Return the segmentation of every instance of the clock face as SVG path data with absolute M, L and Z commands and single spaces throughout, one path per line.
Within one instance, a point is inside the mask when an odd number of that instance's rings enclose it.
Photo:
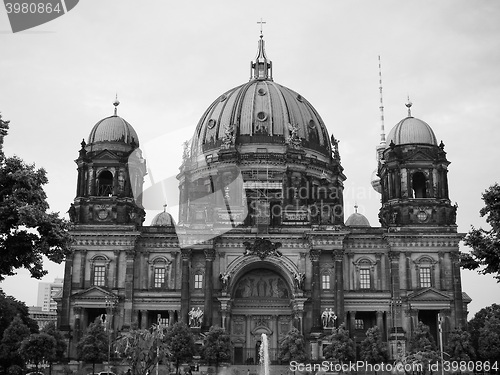
M 98 218 L 102 220 L 106 219 L 108 216 L 108 211 L 105 209 L 103 209 L 98 212 Z

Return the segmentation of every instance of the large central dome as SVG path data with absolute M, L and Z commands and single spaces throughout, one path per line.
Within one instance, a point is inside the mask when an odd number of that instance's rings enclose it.
M 196 129 L 191 149 L 193 153 L 198 154 L 214 149 L 220 148 L 229 131 L 234 138 L 234 145 L 279 144 L 287 144 L 293 141 L 302 148 L 316 151 L 324 155 L 331 156 L 331 145 L 326 127 L 318 113 L 306 99 L 296 92 L 273 81 L 272 76 L 271 63 L 265 55 L 264 42 L 261 37 L 256 59 L 252 63 L 252 77 L 250 82 L 231 89 L 220 96 L 210 105 L 201 118 Z M 254 151 L 251 146 L 248 151 Z

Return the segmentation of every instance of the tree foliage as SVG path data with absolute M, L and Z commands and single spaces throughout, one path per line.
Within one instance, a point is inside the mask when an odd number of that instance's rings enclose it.
M 331 336 L 330 337 L 331 344 L 326 347 L 324 351 L 324 355 L 326 359 L 332 359 L 337 360 L 341 363 L 352 361 L 355 359 L 355 345 L 353 341 L 349 336 L 349 332 L 345 328 L 345 324 L 343 324 L 338 328 L 334 328 Z
M 475 359 L 475 352 L 471 340 L 471 336 L 469 332 L 465 331 L 459 327 L 454 329 L 448 336 L 448 345 L 444 351 L 450 355 L 449 361 L 469 361 Z
M 42 256 L 46 256 L 49 260 L 60 263 L 69 252 L 70 237 L 67 231 L 68 227 L 68 221 L 58 217 L 58 213 L 48 213 L 49 206 L 43 186 L 48 182 L 45 169 L 36 169 L 34 165 L 27 164 L 17 156 L 6 157 L 3 152 L 3 141 L 8 129 L 8 123 L 0 118 L 0 251 L 2 255 L 2 262 L 0 262 L 0 282 L 7 276 L 15 274 L 15 270 L 23 267 L 29 270 L 33 278 L 40 278 L 48 273 L 43 268 L 43 261 Z
M 30 335 L 30 330 L 23 322 L 19 316 L 16 316 L 4 332 L 0 344 L 0 364 L 5 370 L 12 366 L 24 367 L 24 362 L 22 357 L 19 352 L 19 349 L 23 340 Z
M 388 358 L 387 344 L 382 341 L 382 337 L 378 326 L 373 327 L 368 329 L 366 333 L 366 337 L 361 343 L 361 356 L 366 363 L 374 364 L 386 362 Z
M 95 364 L 100 363 L 107 359 L 108 347 L 108 338 L 106 334 L 102 323 L 98 317 L 94 322 L 89 325 L 86 332 L 77 345 L 77 350 L 78 358 L 83 361 L 88 363 L 92 363 L 93 369 L 93 373 L 95 373 Z
M 170 356 L 171 361 L 175 363 L 176 367 L 176 371 L 178 374 L 179 366 L 182 362 L 190 361 L 195 353 L 194 337 L 189 327 L 184 322 L 177 322 L 167 329 L 165 339 Z
M 54 322 L 49 322 L 41 331 L 41 332 L 49 335 L 54 338 L 55 342 L 55 349 L 53 357 L 47 357 L 47 362 L 55 362 L 64 358 L 66 352 L 67 346 L 61 331 L 57 330 Z
M 222 362 L 229 361 L 231 357 L 232 346 L 230 336 L 225 330 L 220 327 L 216 326 L 212 326 L 206 336 L 204 341 L 204 345 L 201 353 L 204 360 L 211 364 L 215 364 L 216 370 L 216 374 L 218 366 Z
M 462 267 L 467 269 L 478 270 L 479 273 L 486 274 L 492 274 L 500 283 L 500 186 L 497 182 L 482 194 L 482 198 L 485 203 L 485 207 L 480 210 L 481 217 L 486 216 L 487 223 L 491 226 L 491 230 L 477 229 L 473 227 L 464 239 L 465 244 L 473 249 L 471 252 L 461 254 L 460 258 Z
M 41 333 L 39 334 L 32 334 L 24 340 L 21 343 L 19 351 L 22 357 L 28 361 L 36 366 L 36 370 L 38 373 L 38 365 L 44 360 L 48 361 L 49 359 L 54 358 L 56 350 L 56 340 L 51 336 L 45 333 Z
M 482 356 L 482 351 L 480 351 L 479 339 L 482 331 L 484 332 L 483 328 L 485 327 L 487 321 L 495 318 L 500 319 L 500 305 L 496 304 L 492 304 L 492 305 L 484 308 L 478 311 L 474 316 L 468 323 L 468 331 L 470 332 L 472 345 L 476 353 L 477 359 L 484 361 L 488 359 Z M 483 339 L 484 341 L 484 334 Z
M 2 338 L 5 330 L 11 323 L 17 315 L 22 321 L 29 329 L 30 333 L 38 333 L 38 326 L 36 322 L 29 317 L 29 312 L 27 307 L 23 302 L 16 300 L 14 297 L 6 295 L 0 288 L 0 339 Z
M 425 373 L 430 364 L 438 360 L 439 355 L 435 341 L 430 332 L 429 327 L 421 322 L 419 322 L 409 342 L 409 354 L 404 358 L 404 362 L 408 364 L 417 364 L 422 366 Z
M 164 359 L 168 353 L 168 349 L 166 345 L 163 329 L 157 325 L 153 325 L 152 329 L 134 329 L 124 334 L 116 343 L 116 351 L 121 357 L 125 358 L 131 369 L 133 375 L 145 375 L 148 371 L 151 372 L 156 364 Z
M 288 332 L 281 342 L 279 346 L 279 354 L 278 356 L 281 361 L 288 362 L 292 361 L 303 362 L 307 359 L 307 354 L 306 343 L 304 337 L 296 328 L 294 328 Z
M 480 329 L 478 343 L 480 356 L 491 362 L 495 362 L 500 363 L 500 318 L 497 316 L 492 316 L 485 322 L 484 326 Z

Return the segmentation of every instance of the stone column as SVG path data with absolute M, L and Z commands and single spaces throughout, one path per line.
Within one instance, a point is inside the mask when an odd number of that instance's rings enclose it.
M 397 339 L 400 333 L 402 334 L 402 311 L 400 289 L 400 278 L 399 274 L 400 258 L 400 251 L 390 251 L 389 253 L 390 265 L 391 285 L 391 289 L 392 297 L 391 295 L 392 315 L 393 313 L 392 320 L 391 329 L 392 339 Z
M 149 288 L 148 277 L 148 273 L 149 255 L 149 251 L 144 251 L 142 255 L 143 255 L 143 261 L 141 267 L 141 289 L 146 290 Z
M 142 310 L 140 311 L 141 315 L 141 329 L 147 329 L 148 321 L 148 310 Z
M 439 285 L 436 286 L 437 289 L 446 290 L 447 286 L 445 280 L 444 258 L 444 252 L 440 251 L 439 253 L 438 251 L 439 261 L 439 265 L 438 263 L 439 269 Z
M 376 283 L 375 287 L 377 291 L 381 291 L 383 287 L 382 286 L 382 279 L 381 258 L 382 254 L 381 253 L 377 253 L 375 254 L 376 262 Z
M 74 316 L 74 325 L 73 332 L 74 330 L 73 336 L 74 342 L 77 343 L 80 339 L 82 336 L 82 308 L 80 307 L 75 307 L 73 308 Z
M 189 270 L 191 254 L 191 249 L 181 249 L 182 265 L 182 269 L 181 292 L 181 310 L 180 312 L 181 316 L 180 321 L 184 322 L 184 323 L 188 324 L 189 300 L 189 277 L 190 279 Z
M 317 332 L 322 331 L 321 316 L 321 310 L 320 287 L 321 287 L 319 259 L 321 254 L 321 250 L 317 249 L 310 249 L 310 257 L 312 264 L 311 290 L 312 310 L 312 330 Z
M 245 318 L 245 323 L 246 341 L 246 348 L 251 348 L 251 315 L 246 315 Z
M 460 268 L 459 260 L 457 252 L 450 253 L 450 259 L 452 263 L 453 292 L 454 298 L 453 302 L 454 306 L 455 327 L 465 327 L 465 317 L 463 309 L 463 300 L 461 283 Z
M 80 251 L 80 257 L 81 261 L 80 268 L 80 288 L 83 289 L 85 288 L 85 281 L 86 261 L 86 256 L 87 254 L 85 250 L 81 250 L 83 251 Z M 90 275 L 90 278 L 92 278 L 92 275 Z
M 204 291 L 205 295 L 204 302 L 204 309 L 202 330 L 207 332 L 212 324 L 213 314 L 213 262 L 215 258 L 215 249 L 204 249 L 205 259 L 205 270 Z
M 124 328 L 130 327 L 132 320 L 133 297 L 134 285 L 134 270 L 135 254 L 135 250 L 126 250 L 126 259 L 125 282 L 125 290 L 124 313 Z
M 114 255 L 115 266 L 114 271 L 113 288 L 116 289 L 118 288 L 118 281 L 119 263 L 119 259 L 120 251 L 119 250 L 115 250 L 113 251 Z
M 335 312 L 337 316 L 337 322 L 339 326 L 344 322 L 344 287 L 343 264 L 343 260 L 344 254 L 343 250 L 336 250 L 333 255 L 333 257 L 335 264 L 335 282 L 336 286 L 335 291 Z
M 170 310 L 168 311 L 169 319 L 169 326 L 172 326 L 174 323 L 174 310 Z
M 384 336 L 384 332 L 383 317 L 383 311 L 376 311 L 376 323 L 378 328 L 381 335 Z
M 66 257 L 65 263 L 65 267 L 63 289 L 62 302 L 61 315 L 58 314 L 58 324 L 57 328 L 63 331 L 70 331 L 70 298 L 72 291 L 72 276 L 73 264 L 74 252 Z
M 349 327 L 350 337 L 352 338 L 354 337 L 355 327 L 355 317 L 356 311 L 351 311 L 353 310 L 349 311 Z

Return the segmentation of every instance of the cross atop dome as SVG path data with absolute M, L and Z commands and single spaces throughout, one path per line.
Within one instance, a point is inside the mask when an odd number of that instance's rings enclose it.
M 260 21 L 257 22 L 257 24 L 260 24 L 260 38 L 263 38 L 263 24 L 266 24 L 266 22 L 262 20 L 262 19 L 261 17 Z

